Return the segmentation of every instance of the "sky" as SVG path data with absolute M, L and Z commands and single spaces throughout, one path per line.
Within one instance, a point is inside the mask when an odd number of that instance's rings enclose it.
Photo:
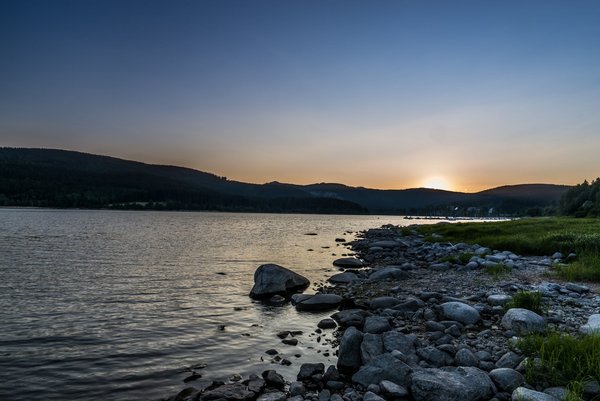
M 424 186 L 471 192 L 507 184 L 532 183 L 574 184 L 600 176 L 600 1 L 495 1 L 367 0 L 179 1 L 127 0 L 0 0 L 0 146 L 62 148 L 154 163 L 180 165 L 210 172 L 235 180 L 259 183 L 274 181 L 299 183 L 335 182 L 373 188 L 398 189 Z

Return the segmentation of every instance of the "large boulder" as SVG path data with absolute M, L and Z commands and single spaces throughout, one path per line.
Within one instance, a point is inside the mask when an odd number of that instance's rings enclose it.
M 373 359 L 377 356 L 383 354 L 383 343 L 382 338 L 379 334 L 364 333 L 363 340 L 361 346 L 361 358 L 363 364 L 367 364 Z
M 440 305 L 441 313 L 446 319 L 456 321 L 466 325 L 473 324 L 477 323 L 480 319 L 480 315 L 478 311 L 470 305 L 460 302 L 447 302 Z
M 341 296 L 334 294 L 316 294 L 300 301 L 296 303 L 295 307 L 299 311 L 318 311 L 329 310 L 337 308 L 341 303 L 343 299 Z
M 284 267 L 274 264 L 265 264 L 258 267 L 254 275 L 254 285 L 251 290 L 250 295 L 254 299 L 269 298 L 275 295 L 288 295 L 289 293 L 301 291 L 308 287 L 310 283 L 308 279 Z
M 382 380 L 387 380 L 402 386 L 406 386 L 410 384 L 410 376 L 412 369 L 406 363 L 401 360 L 401 354 L 396 355 L 393 353 L 385 353 L 374 358 L 367 364 L 361 367 L 359 371 L 352 376 L 352 381 L 361 385 L 366 388 L 371 384 L 379 384 Z
M 580 331 L 585 334 L 600 334 L 600 314 L 594 314 L 590 316 L 589 317 L 587 323 L 583 325 L 580 327 Z
M 362 364 L 361 351 L 361 346 L 363 338 L 363 333 L 354 327 L 352 326 L 346 329 L 340 340 L 338 354 L 337 366 L 339 370 L 352 372 L 357 370 Z
M 471 401 L 488 400 L 496 393 L 496 389 L 492 381 L 484 371 L 474 367 L 449 367 L 438 369 L 425 369 L 416 371 L 412 374 L 411 379 L 412 383 L 411 387 L 413 398 L 417 401 Z
M 523 308 L 513 308 L 508 310 L 502 319 L 501 324 L 505 329 L 513 331 L 516 335 L 520 336 L 533 333 L 543 333 L 546 329 L 546 320 L 542 317 L 534 312 Z
M 333 263 L 333 265 L 339 267 L 347 269 L 356 268 L 361 268 L 365 266 L 365 264 L 360 260 L 356 258 L 350 257 L 344 257 L 346 258 L 342 258 L 336 259 Z

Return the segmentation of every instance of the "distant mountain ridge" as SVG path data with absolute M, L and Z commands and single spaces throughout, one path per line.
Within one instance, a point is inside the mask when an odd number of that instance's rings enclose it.
M 431 211 L 504 208 L 508 214 L 527 207 L 545 207 L 558 201 L 569 186 L 546 184 L 529 184 L 502 186 L 475 193 L 467 193 L 421 188 L 397 190 L 383 190 L 348 186 L 336 183 L 301 185 L 272 182 L 264 184 L 253 184 L 229 180 L 214 174 L 183 167 L 151 164 L 79 152 L 54 149 L 20 148 L 0 148 L 0 205 L 11 206 L 94 207 L 212 210 L 339 213 L 374 213 L 417 214 Z

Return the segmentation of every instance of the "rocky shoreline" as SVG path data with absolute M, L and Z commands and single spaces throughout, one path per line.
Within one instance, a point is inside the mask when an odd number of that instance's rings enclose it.
M 429 242 L 415 230 L 404 227 L 386 226 L 361 232 L 357 240 L 348 243 L 355 255 L 337 260 L 333 263 L 344 270 L 319 286 L 316 294 L 282 295 L 309 285 L 302 277 L 286 269 L 280 270 L 274 265 L 264 265 L 257 270 L 252 296 L 279 305 L 290 299 L 297 309 L 303 311 L 338 309 L 330 318 L 316 323 L 315 335 L 332 330 L 337 340 L 332 344 L 338 357 L 337 365 L 326 366 L 321 363 L 302 363 L 295 382 L 287 382 L 273 368 L 243 380 L 238 376 L 227 382 L 214 382 L 206 388 L 189 387 L 166 399 L 170 401 L 215 400 L 246 401 L 390 401 L 395 400 L 436 401 L 558 401 L 567 395 L 566 387 L 550 387 L 545 383 L 527 383 L 524 376 L 525 356 L 514 346 L 517 337 L 530 333 L 552 331 L 575 333 L 600 330 L 600 322 L 597 315 L 600 299 L 595 289 L 584 285 L 558 281 L 548 273 L 552 264 L 574 256 L 557 253 L 549 257 L 523 257 L 507 251 L 492 250 L 476 245 Z M 535 291 L 541 293 L 544 309 L 543 317 L 526 309 L 504 307 L 520 291 Z M 594 382 L 586 385 L 584 398 L 591 399 L 600 395 L 600 386 Z M 279 336 L 286 345 L 295 342 L 294 332 L 280 332 Z M 272 361 L 285 364 L 286 360 L 275 354 Z

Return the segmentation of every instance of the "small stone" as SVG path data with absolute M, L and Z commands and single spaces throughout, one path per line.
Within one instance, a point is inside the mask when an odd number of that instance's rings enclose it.
M 408 390 L 402 386 L 387 380 L 382 380 L 379 384 L 382 393 L 386 396 L 392 398 L 400 398 L 408 396 Z
M 336 322 L 332 319 L 328 318 L 324 319 L 322 319 L 317 325 L 318 328 L 323 329 L 335 329 L 337 326 Z
M 503 306 L 511 300 L 512 298 L 511 296 L 504 294 L 494 294 L 487 297 L 487 303 L 493 306 Z
M 275 349 L 270 349 L 264 352 L 269 355 L 274 355 L 278 354 L 278 351 Z
M 363 399 L 363 401 L 386 401 L 386 400 L 373 392 L 369 391 L 368 391 L 364 394 Z
M 259 396 L 256 401 L 286 401 L 286 397 L 287 398 L 285 393 L 281 391 L 273 391 L 275 392 L 270 392 L 264 393 Z
M 515 353 L 511 351 L 507 351 L 496 363 L 496 367 L 501 368 L 508 368 L 512 369 L 516 368 L 519 364 L 524 358 L 524 357 Z
M 471 366 L 475 367 L 479 366 L 479 359 L 474 355 L 472 351 L 466 348 L 462 348 L 456 352 L 455 357 L 455 364 L 458 366 Z
M 289 339 L 284 339 L 283 338 L 282 343 L 287 345 L 296 346 L 298 344 L 298 340 L 295 338 L 291 338 Z
M 579 294 L 581 294 L 586 293 L 590 291 L 590 288 L 584 285 L 581 285 L 573 283 L 567 283 L 565 287 L 566 287 L 567 290 L 575 292 Z
M 388 318 L 380 316 L 370 316 L 365 319 L 364 332 L 367 333 L 380 334 L 385 332 L 391 330 L 391 327 Z
M 297 376 L 298 381 L 310 380 L 314 376 L 318 374 L 324 374 L 324 363 L 305 363 L 301 365 L 300 370 Z
M 491 371 L 489 374 L 499 390 L 506 392 L 511 393 L 517 388 L 521 386 L 525 383 L 525 379 L 520 373 L 513 369 L 507 368 L 499 368 Z
M 267 385 L 275 388 L 282 389 L 284 388 L 285 384 L 283 377 L 274 370 L 267 370 L 262 373 L 263 380 L 264 379 L 265 380 Z
M 545 393 L 536 391 L 523 387 L 519 387 L 514 390 L 511 397 L 512 401 L 559 401 L 551 395 Z

